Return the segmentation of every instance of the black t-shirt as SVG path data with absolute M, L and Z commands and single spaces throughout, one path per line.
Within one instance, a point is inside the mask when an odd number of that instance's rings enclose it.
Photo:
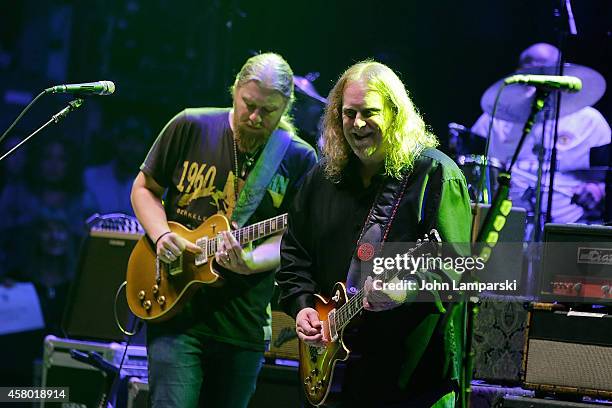
M 177 115 L 163 128 L 140 169 L 166 189 L 164 204 L 168 220 L 178 222 L 190 228 L 196 228 L 209 216 L 220 213 L 230 218 L 235 205 L 235 164 L 233 136 L 229 123 L 229 108 L 200 108 L 184 110 Z M 264 346 L 265 332 L 269 313 L 267 309 L 273 290 L 273 270 L 247 276 L 229 272 L 224 274 L 225 284 L 221 287 L 204 287 L 176 318 L 160 325 L 151 326 L 150 330 L 166 330 L 189 331 L 246 348 L 261 350 Z M 312 147 L 294 135 L 285 155 L 272 179 L 258 208 L 251 217 L 247 225 L 287 212 L 294 195 L 305 174 L 316 162 L 316 156 Z M 239 154 L 238 160 L 239 170 L 243 167 L 241 161 L 245 159 Z M 243 185 L 243 180 L 239 179 L 237 185 Z

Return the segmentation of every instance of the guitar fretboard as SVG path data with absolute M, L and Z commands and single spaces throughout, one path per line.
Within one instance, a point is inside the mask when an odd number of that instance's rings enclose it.
M 238 242 L 242 245 L 276 233 L 286 228 L 288 220 L 288 214 L 287 213 L 271 218 L 231 232 L 231 233 Z M 211 256 L 215 254 L 222 240 L 221 236 L 217 235 L 216 237 L 208 241 L 206 250 L 207 256 Z

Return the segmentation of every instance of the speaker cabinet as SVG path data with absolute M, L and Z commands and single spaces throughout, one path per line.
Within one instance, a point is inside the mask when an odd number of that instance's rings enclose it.
M 537 391 L 612 398 L 612 325 L 612 316 L 606 313 L 576 312 L 560 310 L 561 306 L 553 304 L 534 304 L 529 314 L 529 325 L 527 331 L 523 366 L 525 387 Z
M 256 391 L 247 407 L 252 408 L 287 407 L 301 407 L 300 396 L 299 379 L 297 367 L 264 364 L 258 378 Z
M 288 315 L 280 311 L 272 310 L 272 336 L 270 344 L 270 350 L 266 353 L 266 357 L 273 359 L 299 360 L 298 341 L 297 335 L 295 329 L 295 320 Z
M 568 401 L 563 401 L 559 400 L 517 396 L 505 396 L 503 399 L 503 407 L 506 408 L 599 408 L 603 405 Z
M 260 372 L 257 382 L 256 390 L 249 403 L 248 408 L 289 407 L 301 407 L 300 392 L 298 386 L 299 380 L 297 367 L 264 364 Z M 144 408 L 148 407 L 149 386 L 146 378 L 129 378 L 128 383 L 127 408 Z
M 112 362 L 115 358 L 118 349 L 109 344 L 61 339 L 51 335 L 45 338 L 44 345 L 42 387 L 69 387 L 69 401 L 76 406 L 82 406 L 93 407 L 98 406 L 103 394 L 107 392 L 110 380 L 105 373 L 87 364 L 71 359 L 70 350 L 74 349 L 85 353 L 90 352 L 97 352 L 104 360 Z M 42 403 L 40 407 L 56 407 L 63 406 L 62 403 Z
M 115 323 L 114 310 L 115 295 L 118 289 L 125 279 L 127 264 L 131 251 L 142 234 L 115 231 L 92 230 L 82 244 L 78 269 L 76 278 L 72 285 L 68 302 L 64 311 L 62 326 L 66 335 L 71 338 L 90 339 L 108 341 L 122 341 L 124 336 Z M 119 320 L 124 327 L 131 328 L 130 315 L 125 298 L 125 293 L 121 293 L 118 298 L 117 306 Z M 131 343 L 143 345 L 144 341 L 141 336 Z

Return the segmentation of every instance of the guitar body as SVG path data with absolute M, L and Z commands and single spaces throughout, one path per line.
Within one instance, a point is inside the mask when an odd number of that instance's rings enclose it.
M 136 244 L 129 259 L 127 270 L 127 278 L 126 295 L 129 307 L 136 316 L 148 322 L 161 322 L 171 318 L 178 313 L 193 293 L 197 291 L 202 285 L 220 283 L 220 276 L 214 272 L 211 265 L 214 255 L 196 265 L 196 255 L 186 251 L 173 264 L 167 264 L 157 259 L 156 250 L 151 242 L 145 235 Z M 194 242 L 203 237 L 215 238 L 220 232 L 230 230 L 229 222 L 224 216 L 217 214 L 208 218 L 195 230 L 189 229 L 176 222 L 168 222 L 171 231 L 188 240 Z
M 343 343 L 343 331 L 340 331 L 336 339 L 328 342 L 325 346 L 319 347 L 310 346 L 303 342 L 299 341 L 299 356 L 300 360 L 299 371 L 301 383 L 304 388 L 304 392 L 311 405 L 322 406 L 329 398 L 333 382 L 334 370 L 338 362 L 347 360 L 350 352 Z M 346 290 L 344 284 L 336 283 L 332 291 L 333 295 L 328 301 L 319 295 L 315 295 L 315 307 L 323 323 L 323 328 L 326 338 L 330 338 L 329 322 L 326 317 L 333 311 L 347 302 Z

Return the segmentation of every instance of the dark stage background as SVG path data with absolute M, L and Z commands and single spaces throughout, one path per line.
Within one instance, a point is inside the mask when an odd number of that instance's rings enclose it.
M 59 127 L 42 137 L 50 137 L 53 132 L 71 132 L 85 148 L 121 113 L 138 115 L 148 120 L 155 134 L 171 115 L 186 106 L 209 105 L 227 105 L 231 100 L 226 90 L 236 72 L 247 57 L 258 51 L 275 51 L 285 56 L 298 76 L 319 71 L 320 77 L 313 83 L 324 97 L 340 73 L 353 62 L 370 57 L 386 63 L 399 72 L 426 120 L 441 139 L 445 140 L 449 121 L 471 125 L 480 113 L 479 100 L 485 89 L 495 81 L 512 72 L 520 51 L 531 43 L 545 41 L 558 44 L 557 26 L 567 27 L 566 19 L 554 17 L 554 9 L 562 2 L 549 0 L 459 1 L 324 1 L 296 2 L 275 0 L 262 2 L 241 0 L 219 1 L 98 1 L 81 2 L 59 1 L 4 1 L 0 15 L 0 88 L 4 94 L 0 126 L 3 130 L 27 101 L 27 94 L 35 94 L 44 87 L 60 83 L 83 82 L 105 79 L 116 82 L 117 90 L 113 97 L 97 98 Z M 612 8 L 608 0 L 582 0 L 572 2 L 580 37 L 568 41 L 566 60 L 590 66 L 609 78 L 612 56 L 610 39 Z M 24 131 L 31 129 L 55 109 L 62 106 L 62 96 L 46 98 L 21 124 Z M 610 98 L 606 95 L 596 107 L 608 118 L 611 113 Z M 93 150 L 84 152 L 89 160 L 101 160 Z M 6 97 L 7 91 L 16 91 L 17 97 Z
M 28 161 L 11 164 L 14 173 L 9 174 L 0 162 L 0 193 L 11 181 L 17 190 L 45 178 L 56 161 L 41 145 L 60 138 L 67 141 L 65 162 L 63 182 L 49 181 L 38 188 L 51 193 L 49 230 L 62 233 L 63 246 L 52 255 L 71 262 L 56 265 L 67 270 L 61 283 L 65 290 L 74 277 L 79 244 L 87 234 L 82 224 L 90 208 L 73 201 L 75 211 L 60 215 L 58 210 L 69 208 L 55 198 L 71 200 L 83 191 L 83 170 L 130 153 L 119 149 L 130 143 L 114 128 L 128 117 L 140 121 L 128 129 L 139 129 L 141 149 L 133 149 L 126 179 L 118 180 L 129 185 L 155 134 L 175 113 L 187 106 L 227 106 L 232 102 L 227 88 L 247 57 L 261 51 L 275 51 L 285 56 L 297 76 L 317 72 L 321 76 L 313 82 L 319 93 L 325 97 L 338 76 L 351 64 L 365 58 L 375 58 L 399 72 L 424 118 L 445 145 L 449 121 L 471 126 L 480 114 L 480 97 L 490 84 L 513 72 L 520 52 L 532 43 L 544 41 L 559 45 L 559 29 L 567 29 L 567 18 L 555 16 L 555 8 L 565 2 L 554 0 L 329 1 L 319 0 L 295 2 L 284 0 L 171 1 L 165 0 L 16 1 L 0 0 L 0 131 L 4 131 L 31 99 L 44 89 L 57 84 L 112 80 L 118 88 L 113 96 L 90 97 L 82 108 L 57 125 L 44 131 L 26 145 Z M 28 338 L 0 336 L 0 360 L 8 362 L 10 369 L 0 376 L 0 386 L 30 383 L 32 358 L 40 355 L 43 334 L 58 332 L 63 299 L 55 288 L 45 287 L 37 261 L 46 257 L 33 249 L 38 235 L 20 234 L 26 226 L 40 231 L 41 222 L 16 195 L 8 195 L 7 207 L 24 216 L 23 220 L 0 208 L 0 285 L 6 277 L 35 281 L 42 297 L 54 306 L 45 308 L 46 327 Z M 602 73 L 611 87 L 612 57 L 612 2 L 608 0 L 572 0 L 579 37 L 568 39 L 566 60 L 588 66 Z M 23 138 L 65 106 L 68 95 L 47 95 L 23 119 L 11 135 Z M 612 99 L 609 91 L 596 106 L 609 121 L 612 116 Z M 52 161 L 39 168 L 46 157 Z

